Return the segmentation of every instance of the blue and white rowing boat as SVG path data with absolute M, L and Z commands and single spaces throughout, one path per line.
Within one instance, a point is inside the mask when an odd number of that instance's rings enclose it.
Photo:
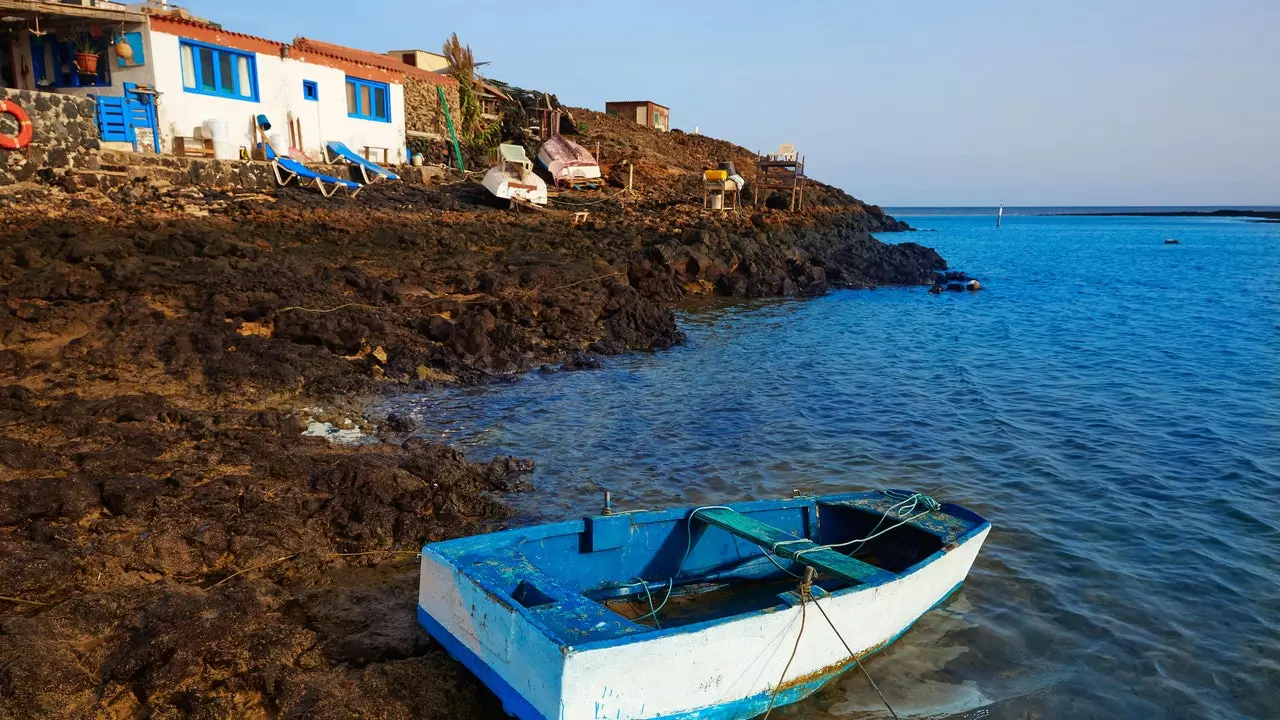
M 686 720 L 745 719 L 804 698 L 866 656 L 892 642 L 963 583 L 991 525 L 965 508 L 904 491 L 878 491 L 697 508 L 608 514 L 432 544 L 422 549 L 418 618 L 427 631 L 499 696 L 508 712 L 523 720 L 675 719 Z

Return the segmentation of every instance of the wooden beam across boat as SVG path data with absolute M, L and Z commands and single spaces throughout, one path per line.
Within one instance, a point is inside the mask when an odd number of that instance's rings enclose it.
M 894 579 L 894 574 L 870 564 L 860 561 L 828 548 L 813 550 L 818 546 L 810 540 L 799 538 L 782 530 L 727 508 L 699 509 L 693 517 L 758 545 L 767 551 L 827 574 L 836 576 L 857 584 L 873 584 Z

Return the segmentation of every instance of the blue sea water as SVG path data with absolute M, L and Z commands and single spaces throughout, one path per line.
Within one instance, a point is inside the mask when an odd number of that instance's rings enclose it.
M 867 666 L 900 717 L 999 718 L 1280 718 L 1280 225 L 1221 219 L 1009 216 L 997 231 L 990 216 L 924 215 L 903 219 L 928 232 L 882 238 L 934 245 L 951 264 L 982 279 L 982 292 L 930 296 L 923 288 L 835 292 L 819 299 L 705 303 L 682 310 L 679 320 L 690 342 L 672 351 L 613 358 L 605 370 L 527 377 L 513 384 L 400 398 L 391 404 L 422 419 L 425 433 L 465 448 L 474 458 L 508 453 L 537 459 L 536 492 L 512 497 L 524 523 L 594 513 L 605 487 L 623 507 L 677 506 L 890 486 L 920 489 L 980 511 L 996 525 L 964 588 Z M 774 712 L 775 719 L 888 717 L 860 674 L 848 674 L 802 703 Z

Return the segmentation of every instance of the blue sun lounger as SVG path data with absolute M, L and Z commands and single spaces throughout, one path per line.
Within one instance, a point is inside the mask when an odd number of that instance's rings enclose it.
M 326 144 L 327 159 L 332 163 L 336 163 L 339 158 L 359 168 L 366 183 L 372 183 L 379 179 L 392 180 L 400 180 L 399 176 L 357 154 L 343 143 L 338 141 L 331 141 Z
M 355 182 L 317 173 L 293 159 L 276 155 L 273 160 L 273 168 L 279 185 L 284 186 L 296 179 L 300 187 L 314 183 L 325 197 L 331 197 L 339 189 L 345 189 L 351 198 L 357 196 L 365 186 Z

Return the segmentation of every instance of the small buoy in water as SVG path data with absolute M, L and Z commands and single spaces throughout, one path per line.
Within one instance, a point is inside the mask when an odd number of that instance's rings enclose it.
M 1163 244 L 1170 245 L 1175 245 L 1180 244 L 1180 241 L 1176 239 L 1166 239 Z
M 966 283 L 966 289 L 970 291 L 974 291 L 981 290 L 982 287 L 978 280 L 974 279 L 970 280 Z

